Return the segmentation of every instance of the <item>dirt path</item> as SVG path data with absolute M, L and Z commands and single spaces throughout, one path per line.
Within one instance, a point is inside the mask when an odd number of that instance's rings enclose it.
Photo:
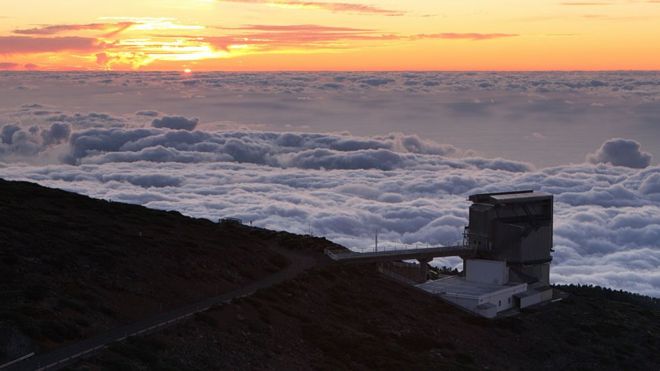
M 91 338 L 38 355 L 3 369 L 4 370 L 57 370 L 73 363 L 79 359 L 106 347 L 111 343 L 124 340 L 126 337 L 142 335 L 160 330 L 179 321 L 186 319 L 197 313 L 205 311 L 215 305 L 228 303 L 234 299 L 251 295 L 257 290 L 267 288 L 291 279 L 306 270 L 316 265 L 316 259 L 293 252 L 289 250 L 274 248 L 274 251 L 286 257 L 290 263 L 287 267 L 280 271 L 252 283 L 223 294 L 208 299 L 147 318 L 134 323 L 112 329 Z

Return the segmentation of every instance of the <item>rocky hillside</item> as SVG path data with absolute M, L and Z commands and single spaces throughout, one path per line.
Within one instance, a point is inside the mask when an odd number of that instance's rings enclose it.
M 270 249 L 287 243 L 284 234 L 248 228 L 230 223 L 214 223 L 208 220 L 192 219 L 175 212 L 157 211 L 138 206 L 104 201 L 28 183 L 0 181 L 0 363 L 33 351 L 39 352 L 91 336 L 106 329 L 227 291 L 279 270 L 288 264 L 287 259 Z
M 525 312 L 516 317 L 494 320 L 476 318 L 423 293 L 415 291 L 379 276 L 373 266 L 327 266 L 243 300 L 216 308 L 160 333 L 117 344 L 93 359 L 78 364 L 76 370 L 97 369 L 129 370 L 156 369 L 187 370 L 258 369 L 302 370 L 306 369 L 351 370 L 387 369 L 398 370 L 657 370 L 660 363 L 660 306 L 657 301 L 647 300 L 588 287 L 560 287 L 571 296 L 563 301 Z

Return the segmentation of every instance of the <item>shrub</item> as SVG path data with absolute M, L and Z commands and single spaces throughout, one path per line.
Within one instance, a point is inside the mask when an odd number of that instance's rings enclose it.
M 32 285 L 27 287 L 24 291 L 24 296 L 27 300 L 35 302 L 39 302 L 46 298 L 49 292 L 48 288 L 42 285 Z
M 146 365 L 151 366 L 157 365 L 159 358 L 156 353 L 160 347 L 160 343 L 149 341 L 139 337 L 130 337 L 124 342 L 114 344 L 110 346 L 110 350 L 123 356 L 129 359 L 140 361 Z
M 194 316 L 195 321 L 198 321 L 206 324 L 214 328 L 218 328 L 218 323 L 215 318 L 205 313 L 196 313 Z
M 276 254 L 269 257 L 268 260 L 270 263 L 281 269 L 289 265 L 289 262 L 287 258 L 282 255 L 278 254 Z
M 127 360 L 123 359 L 112 359 L 103 361 L 103 369 L 110 371 L 126 371 L 134 370 L 138 369 Z
M 42 320 L 39 327 L 40 329 L 41 335 L 51 340 L 56 342 L 60 342 L 77 338 L 81 336 L 79 329 L 74 325 L 66 323 L 62 323 L 54 321 L 46 320 Z
M 462 364 L 466 365 L 473 364 L 474 362 L 474 360 L 472 356 L 468 354 L 464 353 L 456 353 L 455 356 L 456 361 Z
M 59 299 L 58 300 L 58 305 L 65 308 L 69 308 L 74 310 L 80 313 L 84 313 L 86 309 L 85 305 L 82 303 L 76 300 L 67 298 L 61 298 Z
M 7 265 L 12 266 L 16 264 L 18 262 L 18 258 L 13 254 L 9 254 L 2 257 L 2 262 Z

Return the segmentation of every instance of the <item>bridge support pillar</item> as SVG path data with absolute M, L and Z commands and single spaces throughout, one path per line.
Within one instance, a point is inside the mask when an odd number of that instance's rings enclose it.
M 423 281 L 426 281 L 428 278 L 429 265 L 427 264 L 433 259 L 431 258 L 420 258 L 422 259 L 417 259 L 419 263 L 420 267 L 420 276 Z

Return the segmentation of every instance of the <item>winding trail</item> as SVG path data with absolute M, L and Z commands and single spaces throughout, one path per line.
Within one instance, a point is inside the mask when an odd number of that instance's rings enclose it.
M 213 297 L 163 313 L 158 314 L 130 324 L 114 328 L 96 336 L 43 353 L 14 364 L 1 370 L 58 370 L 80 359 L 104 348 L 112 343 L 124 340 L 128 337 L 142 335 L 163 329 L 170 325 L 188 318 L 197 313 L 205 311 L 216 305 L 229 303 L 234 299 L 250 296 L 259 289 L 264 289 L 294 278 L 301 273 L 315 266 L 318 262 L 313 257 L 301 255 L 285 249 L 273 248 L 274 251 L 286 257 L 290 263 L 287 267 L 273 274 L 241 287 L 217 296 Z

